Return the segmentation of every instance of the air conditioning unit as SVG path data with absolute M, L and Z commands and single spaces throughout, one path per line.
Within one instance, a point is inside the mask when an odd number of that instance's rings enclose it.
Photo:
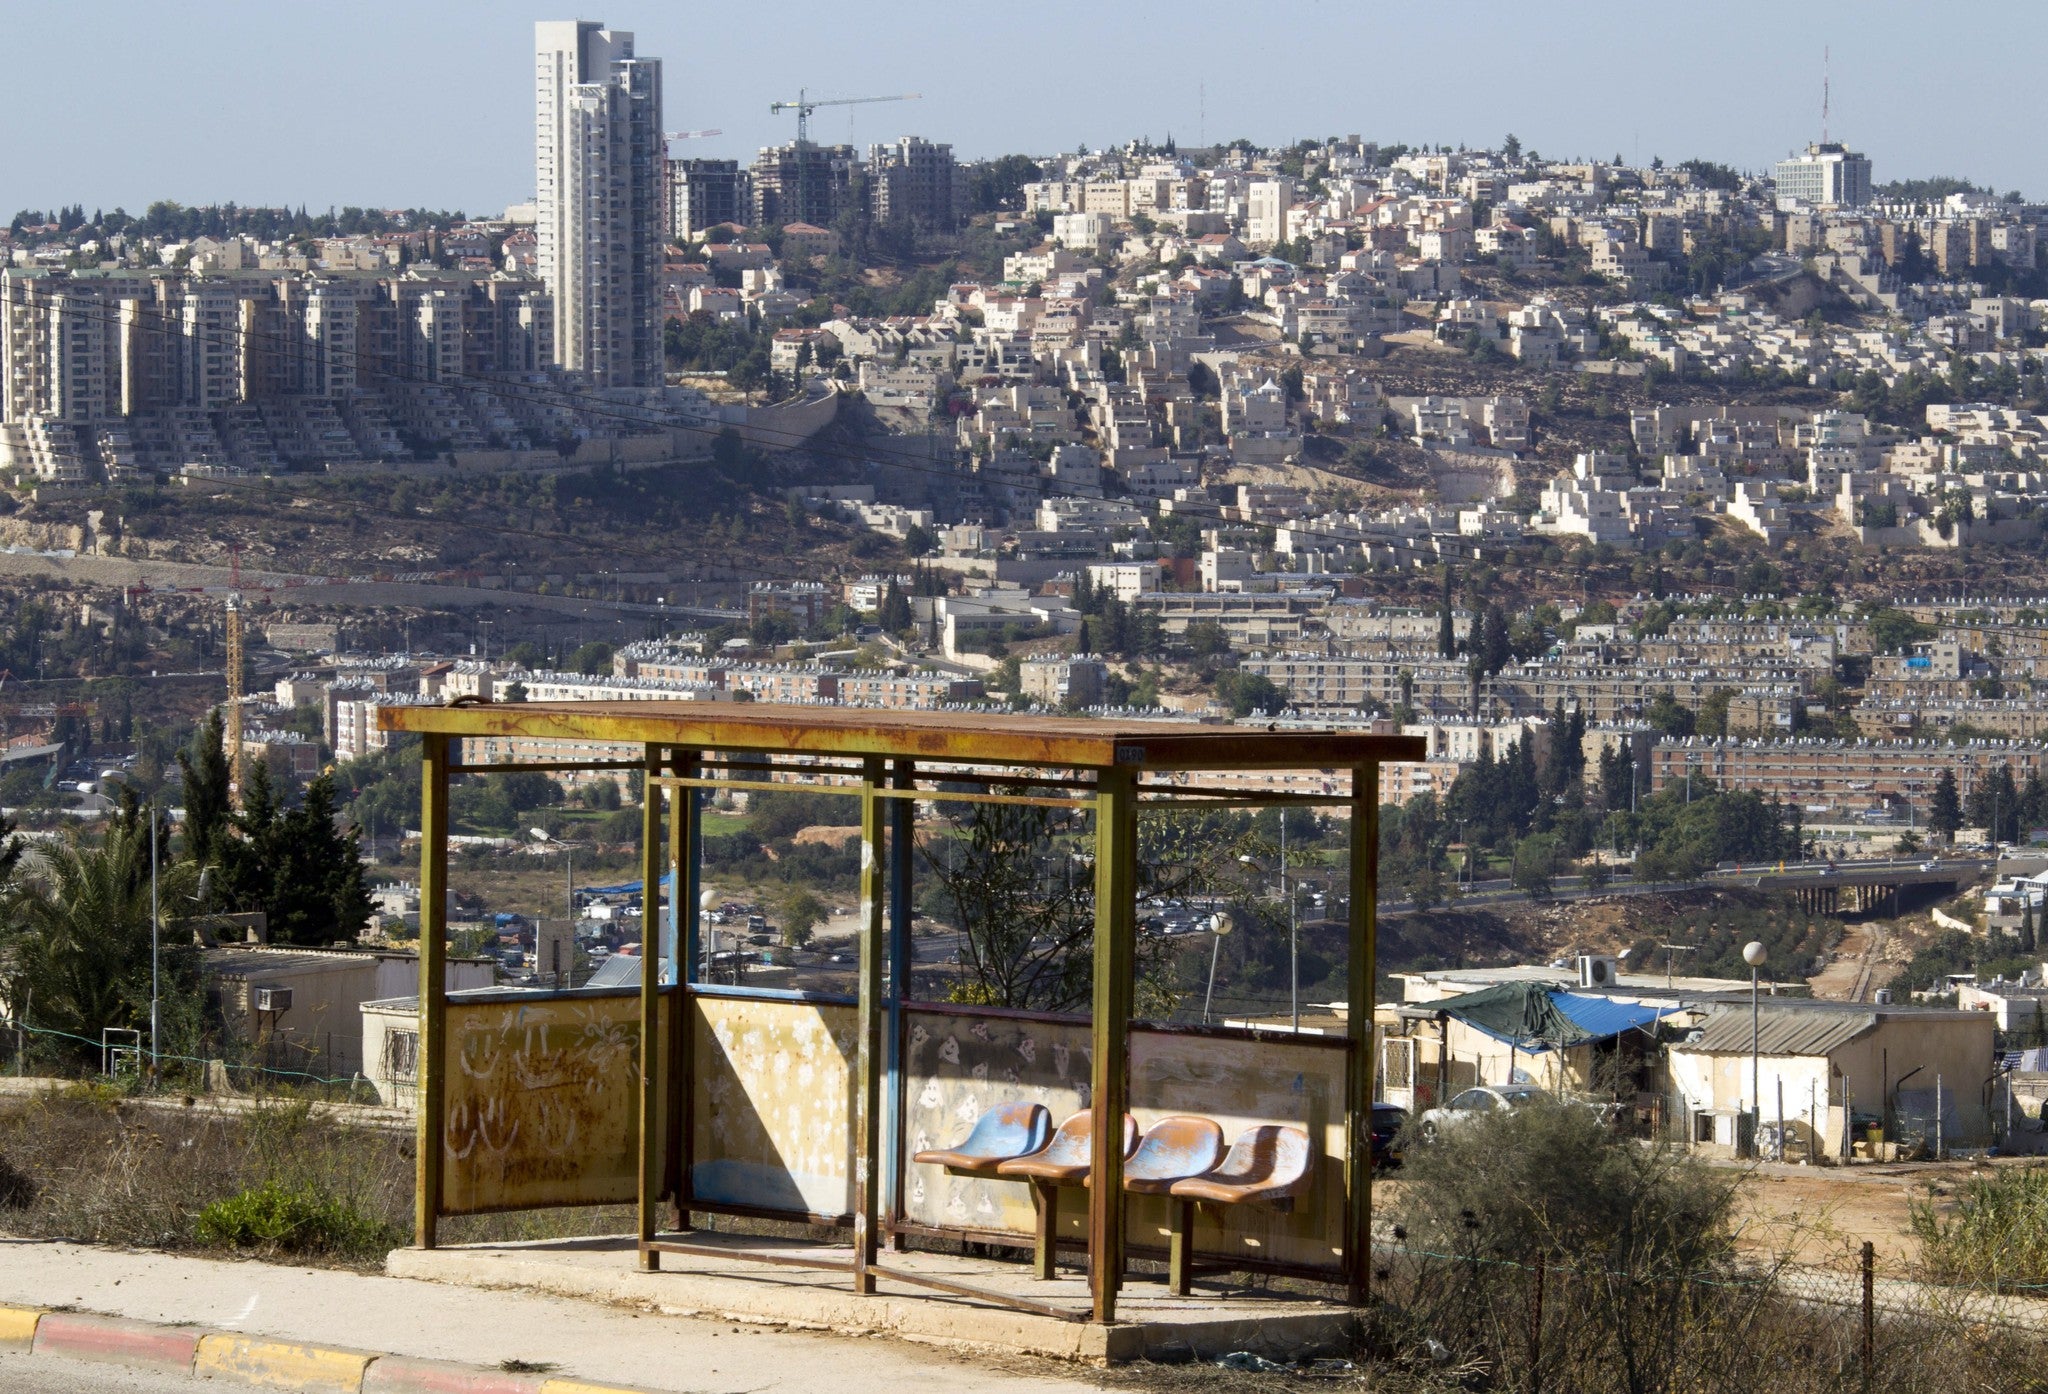
M 1576 959 L 1580 986 L 1586 988 L 1611 988 L 1618 984 L 1619 961 L 1616 957 L 1601 955 L 1581 955 Z
M 282 1014 L 289 1011 L 293 1004 L 294 990 L 290 988 L 274 987 L 261 987 L 253 989 L 252 995 L 254 1009 L 260 1013 Z

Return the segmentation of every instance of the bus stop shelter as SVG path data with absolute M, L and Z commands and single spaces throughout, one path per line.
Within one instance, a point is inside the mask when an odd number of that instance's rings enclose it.
M 1379 765 L 1424 758 L 1421 739 L 1358 732 L 1018 715 L 989 710 L 903 712 L 742 702 L 491 703 L 465 699 L 444 707 L 383 707 L 381 728 L 420 735 L 423 782 L 416 1246 L 433 1250 L 444 1216 L 632 1201 L 642 1270 L 716 1254 L 692 1228 L 694 1215 L 732 1215 L 833 1225 L 848 1240 L 827 1256 L 756 1256 L 842 1271 L 853 1293 L 872 1294 L 883 1279 L 1043 1314 L 1053 1309 L 1024 1295 L 965 1286 L 906 1264 L 897 1254 L 928 1238 L 1032 1245 L 1015 1184 L 959 1180 L 913 1160 L 1010 1096 L 1087 1112 L 1089 1183 L 1070 1192 L 1069 1232 L 1037 1243 L 1086 1249 L 1087 1309 L 1066 1319 L 1115 1323 L 1130 1258 L 1160 1251 L 1132 1238 L 1133 1210 L 1154 1200 L 1127 1192 L 1121 1122 L 1134 1110 L 1298 1124 L 1316 1137 L 1314 1184 L 1294 1214 L 1208 1221 L 1185 1242 L 1215 1267 L 1313 1277 L 1362 1303 L 1370 1283 L 1370 1172 Z M 1345 1027 L 1341 1037 L 1133 1021 L 1140 818 L 1152 812 L 1278 805 L 1331 807 L 1350 819 Z M 644 778 L 641 832 L 643 939 L 638 991 L 445 993 L 450 779 L 464 774 L 637 770 Z M 1092 1010 L 1066 1018 L 912 999 L 911 927 L 917 807 L 930 802 L 1019 804 L 1070 810 L 1093 823 Z M 715 790 L 811 789 L 859 800 L 858 987 L 843 995 L 708 982 L 699 927 L 702 802 Z M 1266 787 L 1246 774 L 1324 771 L 1316 794 Z M 578 758 L 552 761 L 549 742 Z

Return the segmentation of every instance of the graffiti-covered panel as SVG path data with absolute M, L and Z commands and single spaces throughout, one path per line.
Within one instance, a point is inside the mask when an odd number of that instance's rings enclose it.
M 1256 1124 L 1282 1124 L 1306 1128 L 1314 1150 L 1316 1183 L 1289 1211 L 1249 1205 L 1198 1209 L 1195 1236 L 1197 1253 L 1227 1254 L 1312 1268 L 1336 1268 L 1342 1255 L 1347 1051 L 1328 1044 L 1308 1044 L 1285 1038 L 1235 1038 L 1136 1030 L 1131 1035 L 1131 1097 L 1141 1127 L 1169 1114 L 1193 1114 L 1215 1120 L 1228 1143 Z M 1168 1217 L 1162 1200 L 1134 1196 L 1129 1211 L 1129 1235 L 1134 1244 L 1165 1245 Z
M 858 1016 L 853 1005 L 695 996 L 692 1001 L 695 1073 L 692 1117 L 691 1194 L 696 1200 L 837 1217 L 852 1211 L 853 1093 Z
M 442 1213 L 458 1214 L 515 1208 L 629 1202 L 637 1196 L 640 1000 L 636 993 L 611 996 L 456 1002 L 446 1008 L 448 1038 L 443 1117 L 444 1176 Z
M 1088 1106 L 1091 1050 L 1086 1022 L 1051 1022 L 992 1016 L 964 1016 L 912 1010 L 904 1014 L 904 1155 L 957 1146 L 987 1109 L 1007 1101 L 1034 1102 L 1048 1108 L 1053 1126 Z M 1036 1222 L 1027 1184 L 953 1175 L 938 1167 L 906 1162 L 902 1198 L 903 1217 L 915 1224 L 1032 1233 Z M 1074 1196 L 1062 1203 L 1063 1224 L 1085 1230 L 1085 1206 Z

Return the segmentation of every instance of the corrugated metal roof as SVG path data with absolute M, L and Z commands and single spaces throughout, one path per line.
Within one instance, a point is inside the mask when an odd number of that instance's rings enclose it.
M 1824 1055 L 1875 1028 L 1880 1014 L 1865 1004 L 1808 1002 L 1796 1005 L 1780 1004 L 1762 1006 L 1757 1017 L 1755 1047 L 1762 1054 L 1796 1056 Z M 1697 1042 L 1689 1040 L 1676 1048 L 1711 1053 L 1749 1054 L 1753 1049 L 1751 1011 L 1746 1005 L 1719 1005 L 1703 1021 Z

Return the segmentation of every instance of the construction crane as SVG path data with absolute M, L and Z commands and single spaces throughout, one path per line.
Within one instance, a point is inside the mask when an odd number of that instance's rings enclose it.
M 820 107 L 922 99 L 919 93 L 839 99 L 808 99 L 807 89 L 800 89 L 798 100 L 790 101 L 777 101 L 770 104 L 771 114 L 778 114 L 786 110 L 794 110 L 797 114 L 797 139 L 800 146 L 809 140 L 809 119 L 812 112 Z
M 240 810 L 244 786 L 243 731 L 240 699 L 243 694 L 243 637 L 240 586 L 239 555 L 241 548 L 239 541 L 231 541 L 229 546 L 231 557 L 231 587 L 225 602 L 226 687 L 225 740 L 227 747 L 230 807 Z
M 238 593 L 230 593 L 225 603 L 227 697 L 224 740 L 227 745 L 230 807 L 237 809 L 241 807 L 243 788 L 242 710 L 240 701 L 243 683 L 243 640 L 241 598 Z
M 722 130 L 717 128 L 710 129 L 665 133 L 664 139 L 669 142 L 684 141 L 717 136 L 723 134 Z

